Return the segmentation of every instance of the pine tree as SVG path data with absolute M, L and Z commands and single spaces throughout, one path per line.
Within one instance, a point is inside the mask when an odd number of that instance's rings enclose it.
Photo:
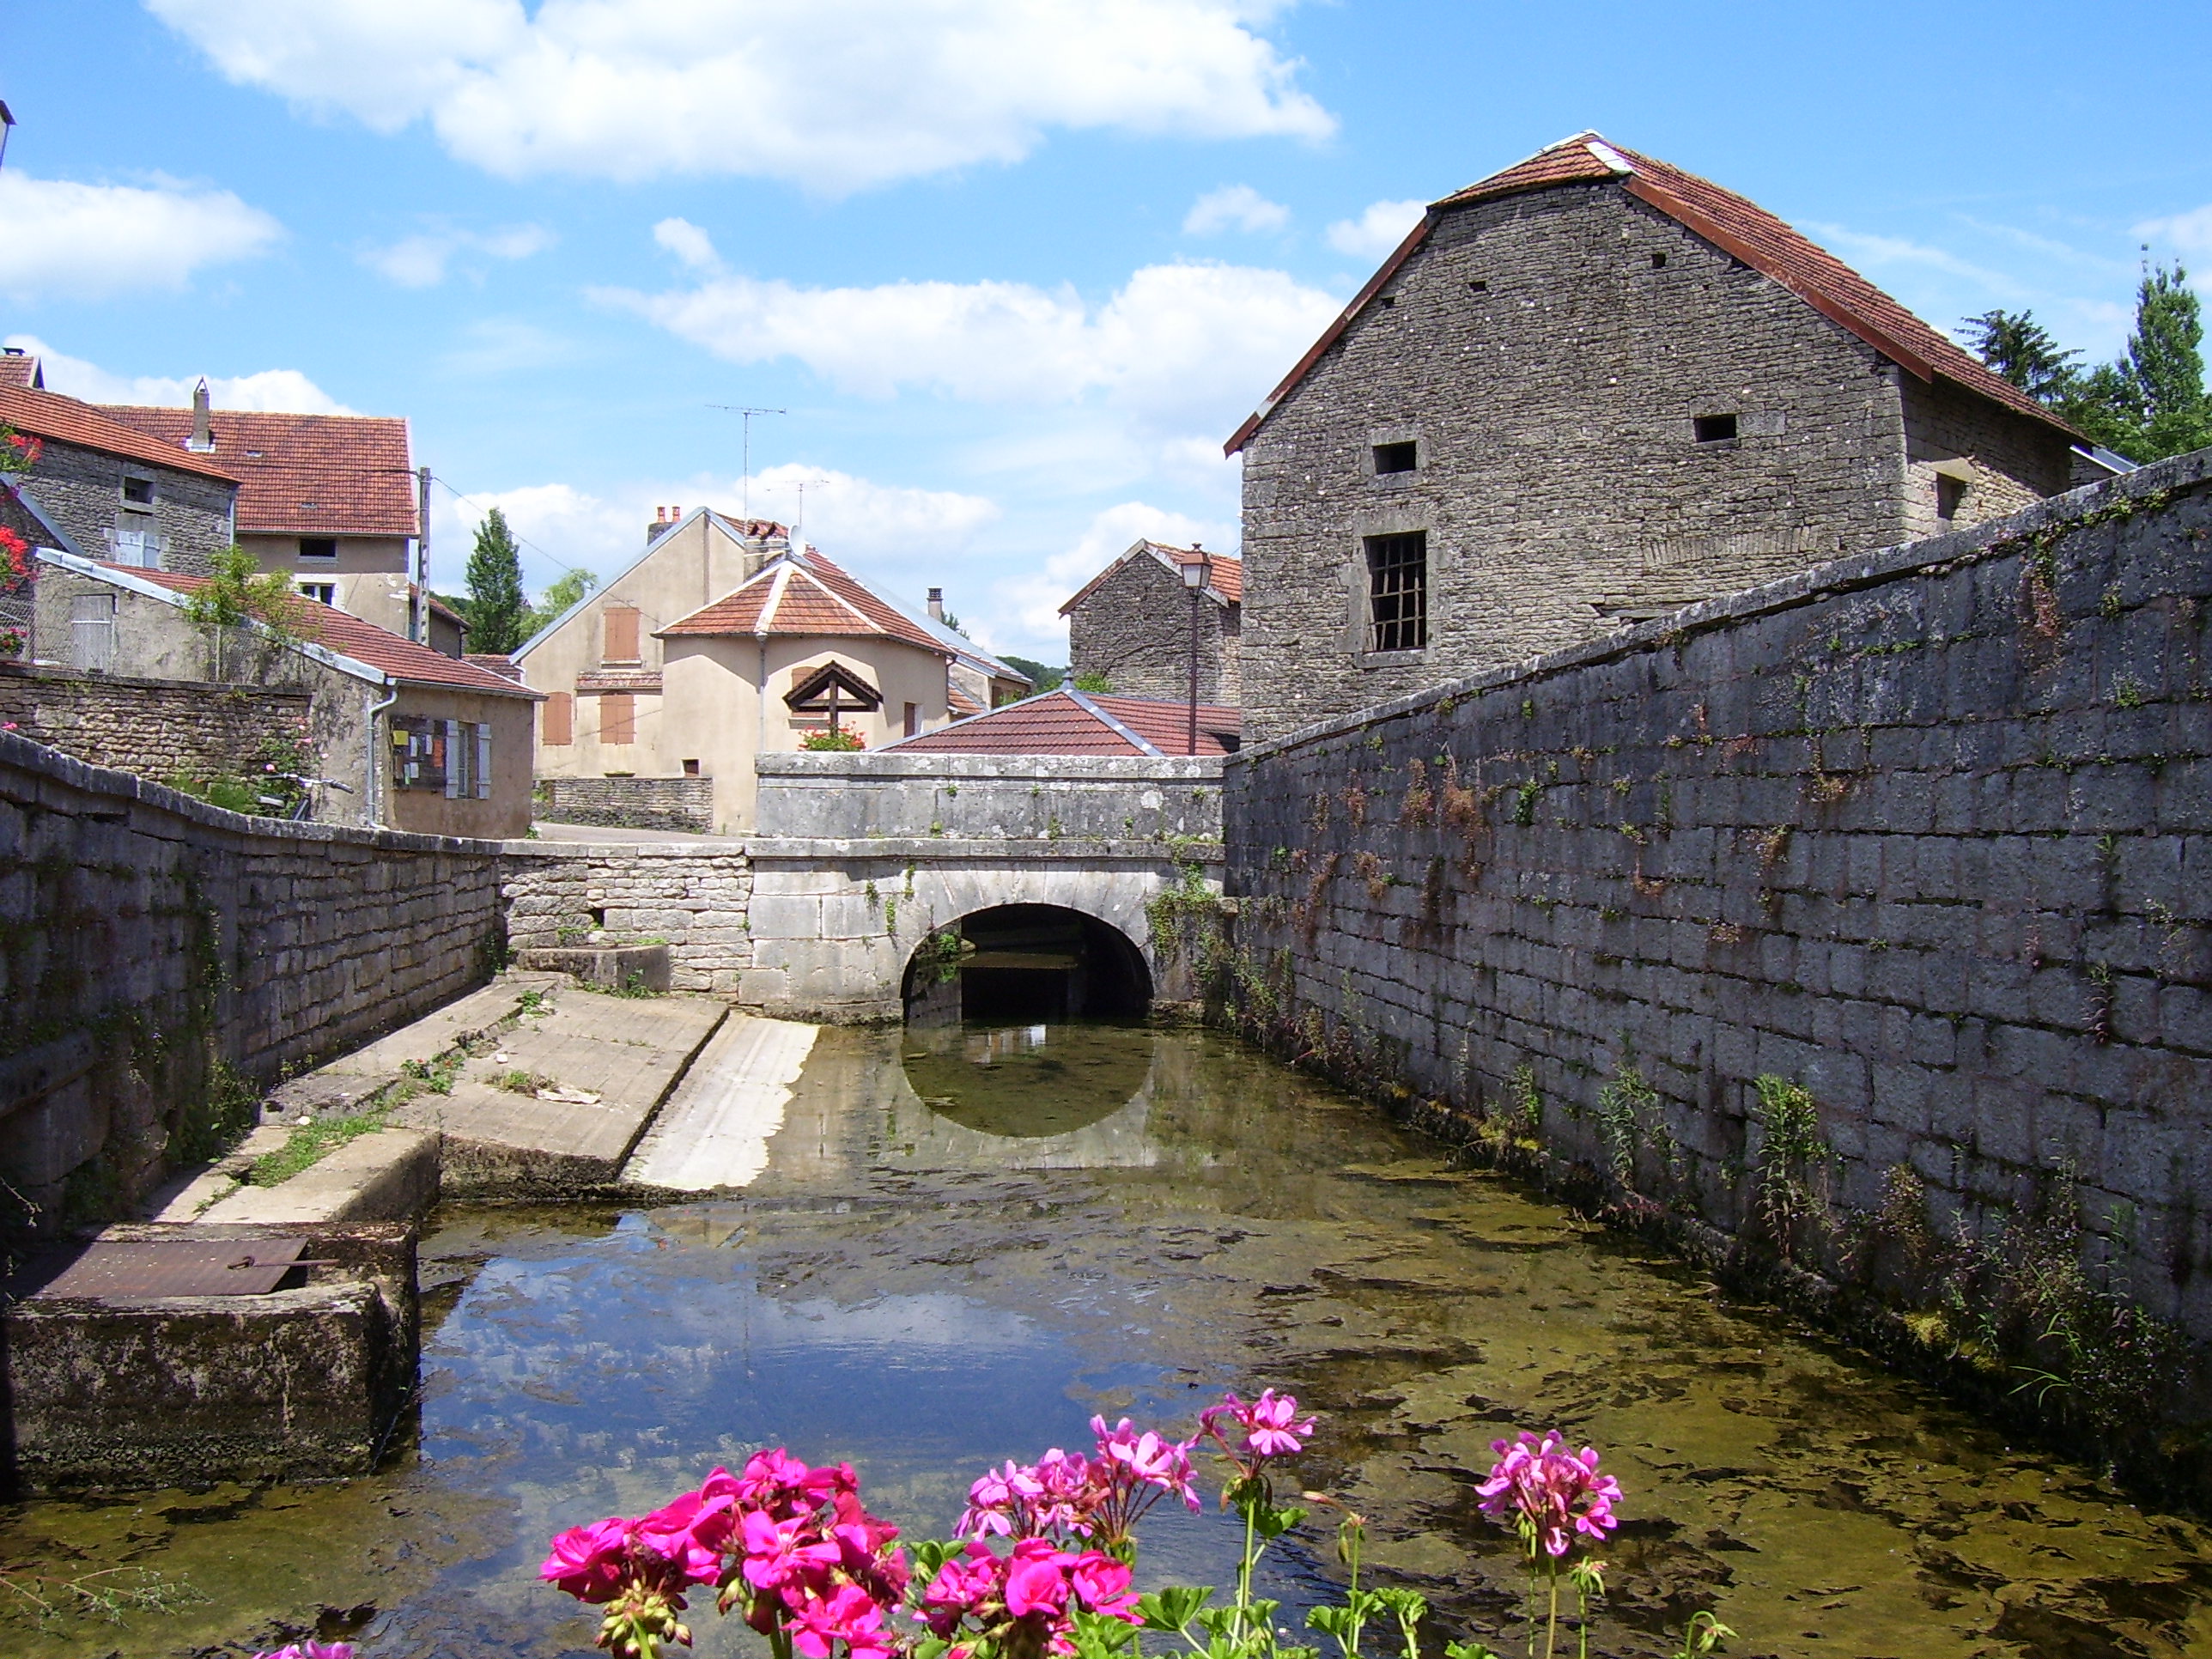
M 466 568 L 468 640 L 471 650 L 486 653 L 508 653 L 525 641 L 531 614 L 523 589 L 518 549 L 501 510 L 495 506 L 478 526 Z
M 2053 404 L 2064 397 L 2080 376 L 2073 361 L 2081 355 L 2077 350 L 2063 349 L 2029 311 L 2013 314 L 1998 308 L 1965 320 L 1958 330 L 1983 362 L 2019 388 L 2040 401 Z
M 2199 298 L 2188 285 L 2185 269 L 2177 264 L 2170 271 L 2162 266 L 2145 275 L 2139 289 L 2136 329 L 2129 340 L 2124 366 L 2136 392 L 2141 421 L 2138 459 L 2148 462 L 2212 445 L 2212 397 L 2207 397 L 2202 344 L 2203 333 Z

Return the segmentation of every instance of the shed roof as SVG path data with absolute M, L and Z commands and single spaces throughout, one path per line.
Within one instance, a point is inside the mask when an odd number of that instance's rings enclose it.
M 237 472 L 207 456 L 173 447 L 88 404 L 56 393 L 0 382 L 0 422 L 19 432 L 237 484 L 240 481 Z
M 416 532 L 416 480 L 410 465 L 409 426 L 404 418 L 216 410 L 210 413 L 211 453 L 194 459 L 212 459 L 241 480 L 237 512 L 239 529 L 245 532 L 413 537 Z M 194 428 L 190 408 L 102 405 L 99 412 L 181 453 Z
M 1188 705 L 1184 702 L 1089 694 L 1062 687 L 957 721 L 933 732 L 882 746 L 889 750 L 921 752 L 1169 757 L 1188 754 Z M 1218 757 L 1230 752 L 1242 726 L 1239 709 L 1203 703 L 1199 707 L 1199 757 Z
M 1617 182 L 1630 194 L 1792 292 L 1827 318 L 1924 381 L 1942 379 L 2040 422 L 2079 441 L 2080 434 L 2057 416 L 1823 248 L 1748 199 L 1668 163 L 1609 144 L 1595 131 L 1583 131 L 1437 201 L 1344 311 L 1224 447 L 1229 454 L 1239 451 L 1277 405 L 1297 386 L 1352 323 L 1425 240 L 1440 214 L 1476 204 L 1561 185 Z

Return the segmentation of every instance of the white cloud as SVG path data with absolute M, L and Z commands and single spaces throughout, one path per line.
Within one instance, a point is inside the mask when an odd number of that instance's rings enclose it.
M 1425 214 L 1426 204 L 1417 200 L 1380 200 L 1370 205 L 1358 218 L 1333 222 L 1325 232 L 1329 245 L 1339 252 L 1354 257 L 1378 260 L 1394 250 Z
M 843 391 L 882 398 L 911 387 L 981 402 L 1068 403 L 1095 392 L 1146 426 L 1167 429 L 1233 424 L 1304 350 L 1341 307 L 1339 301 L 1278 270 L 1189 262 L 1140 268 L 1104 304 L 1089 305 L 1070 287 L 1050 291 L 1020 283 L 899 283 L 869 288 L 814 289 L 733 275 L 659 295 L 604 289 L 595 297 L 629 308 L 727 361 L 747 363 L 793 357 Z
M 1297 67 L 1259 32 L 1284 3 L 1280 0 L 545 0 L 531 10 L 514 0 L 146 0 L 150 9 L 204 51 L 231 81 L 266 88 L 313 112 L 342 112 L 387 133 L 423 118 L 457 158 L 507 177 L 562 172 L 631 181 L 665 173 L 755 174 L 836 192 L 979 162 L 1018 161 L 1053 127 L 1217 137 L 1327 136 L 1334 120 L 1293 83 Z
M 1182 228 L 1186 234 L 1206 235 L 1232 228 L 1250 234 L 1282 229 L 1290 221 L 1289 209 L 1267 199 L 1249 185 L 1235 184 L 1210 191 L 1198 198 L 1184 219 Z
M 2133 228 L 2135 235 L 2144 240 L 2165 241 L 2185 254 L 2212 256 L 2212 205 L 2207 205 L 2179 214 L 2145 222 Z
M 135 290 L 180 289 L 200 267 L 258 256 L 280 240 L 284 232 L 275 219 L 231 193 L 157 179 L 147 185 L 94 185 L 38 179 L 9 169 L 0 179 L 0 293 L 20 301 L 53 296 L 93 300 Z
M 662 220 L 653 226 L 654 241 L 674 255 L 686 266 L 701 271 L 720 271 L 721 261 L 707 231 L 678 216 Z
M 471 251 L 499 259 L 523 259 L 551 246 L 556 238 L 543 227 L 526 224 L 479 233 L 457 228 L 440 228 L 408 236 L 390 246 L 366 250 L 360 258 L 399 287 L 426 288 L 441 284 L 447 276 L 448 264 L 455 254 Z
M 2021 284 L 2005 274 L 1972 264 L 1944 249 L 1899 237 L 1857 232 L 1839 225 L 1808 222 L 1806 228 L 1826 246 L 1857 265 L 1871 270 L 1905 267 L 1924 267 L 1980 285 L 1993 294 L 2011 298 L 2026 292 Z
M 1234 521 L 1208 521 L 1133 500 L 1097 512 L 1075 543 L 1027 572 L 997 585 L 989 600 L 974 606 L 979 636 L 993 641 L 1008 640 L 1048 649 L 1041 641 L 1054 641 L 1058 647 L 1057 662 L 1066 660 L 1066 623 L 1058 608 L 1103 568 L 1141 538 L 1185 547 L 1198 543 L 1213 550 L 1233 553 L 1238 543 Z M 969 610 L 962 609 L 963 623 L 969 620 Z
M 93 403 L 189 406 L 198 377 L 131 376 L 113 374 L 91 362 L 58 352 L 33 336 L 15 333 L 4 342 L 40 358 L 45 386 L 51 391 Z M 357 412 L 337 402 L 301 372 L 292 369 L 270 369 L 240 376 L 208 375 L 212 404 L 218 409 L 350 415 Z

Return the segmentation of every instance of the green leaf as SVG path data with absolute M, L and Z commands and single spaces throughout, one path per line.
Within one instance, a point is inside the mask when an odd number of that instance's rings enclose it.
M 1169 1632 L 1181 1632 L 1198 1616 L 1213 1594 L 1212 1587 L 1176 1586 L 1140 1595 L 1136 1607 L 1146 1629 Z
M 966 1546 L 960 1540 L 923 1540 L 912 1544 L 915 1574 L 924 1578 L 933 1578 L 947 1560 L 962 1553 Z
M 1267 1507 L 1256 1510 L 1254 1516 L 1255 1531 L 1263 1540 L 1271 1541 L 1304 1520 L 1310 1511 L 1301 1507 Z
M 1449 1643 L 1444 1649 L 1446 1659 L 1505 1659 L 1497 1650 L 1480 1642 Z

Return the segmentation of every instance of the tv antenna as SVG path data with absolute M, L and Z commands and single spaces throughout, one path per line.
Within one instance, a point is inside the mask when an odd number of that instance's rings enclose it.
M 750 524 L 749 495 L 750 486 L 750 422 L 753 416 L 768 415 L 787 416 L 787 409 L 726 405 L 715 404 L 707 406 L 728 412 L 740 413 L 742 430 L 741 479 L 741 518 Z

